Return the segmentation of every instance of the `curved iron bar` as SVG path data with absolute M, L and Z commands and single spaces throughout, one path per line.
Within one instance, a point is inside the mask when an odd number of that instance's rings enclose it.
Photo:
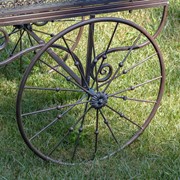
M 58 64 L 58 66 L 61 66 L 70 76 L 71 77 L 74 79 L 77 84 L 81 85 L 82 83 L 82 82 L 79 77 L 75 74 L 76 73 L 72 71 L 64 61 L 64 60 L 59 57 L 52 49 L 48 48 L 47 48 L 46 52 L 54 59 L 55 59 Z M 53 44 L 49 47 L 60 47 L 67 52 L 73 57 L 71 58 L 75 58 L 75 59 L 78 63 L 79 68 L 78 69 L 82 77 L 84 76 L 83 68 L 81 63 L 78 59 L 72 52 L 67 46 L 67 48 Z M 38 43 L 43 43 L 43 40 L 38 37 L 34 32 L 29 30 L 28 28 L 27 31 Z M 89 91 L 84 89 L 86 91 L 91 94 Z M 55 66 L 54 68 L 56 68 Z
M 103 75 L 106 76 L 100 79 L 98 77 L 97 80 L 99 82 L 105 82 L 106 81 L 112 76 L 113 72 L 113 68 L 110 64 L 106 63 L 105 63 L 101 65 L 99 71 L 99 72 L 103 77 Z M 98 76 L 98 73 L 97 74 Z
M 96 76 L 97 81 L 102 82 L 109 80 L 107 86 L 104 91 L 107 89 L 111 82 L 117 75 L 121 68 L 123 67 L 124 63 L 127 59 L 130 54 L 134 49 L 134 48 L 139 40 L 141 36 L 141 35 L 140 33 L 137 39 L 136 39 L 124 58 L 120 63 L 119 61 L 119 66 L 114 74 L 112 78 L 111 77 L 113 70 L 112 66 L 110 64 L 104 63 L 104 59 L 105 60 L 103 57 L 105 56 L 107 59 L 107 54 L 111 52 L 114 52 L 118 50 L 118 48 L 109 49 L 102 53 L 100 54 L 103 56 L 98 55 L 93 62 L 91 66 L 91 75 L 94 80 L 95 78 L 93 76 L 93 71 L 94 67 L 100 58 L 102 57 L 102 60 L 98 70 Z M 102 75 L 107 74 L 106 77 L 105 77 L 101 79 L 97 79 L 97 77 L 99 73 Z M 109 68 L 109 72 L 108 75 L 106 70 L 103 74 L 102 71 L 105 67 L 108 67 Z M 121 47 L 120 48 L 121 50 Z M 94 81 L 95 83 L 95 80 Z
M 19 58 L 23 56 L 23 55 L 35 50 L 42 48 L 44 45 L 45 44 L 38 44 L 38 45 L 28 48 L 19 52 L 11 57 L 8 58 L 2 62 L 0 62 L 0 67 L 3 66 L 4 66 L 16 60 L 18 59 L 16 58 Z
M 154 34 L 153 36 L 152 34 L 152 36 L 155 40 L 162 31 L 166 21 L 168 12 L 168 5 L 165 5 L 163 11 L 161 19 L 161 21 L 158 28 Z M 141 44 L 134 48 L 138 49 L 136 48 L 141 48 L 149 44 L 151 42 L 147 41 Z
M 4 39 L 5 38 L 4 42 L 0 45 L 0 51 L 4 49 L 7 45 L 9 41 L 9 37 L 8 34 L 4 29 L 0 28 L 0 32 L 4 33 L 3 34 Z
M 113 68 L 110 64 L 106 63 L 102 64 L 104 63 L 102 63 L 99 68 L 99 70 L 98 74 L 96 73 L 97 75 L 99 74 L 103 75 L 107 75 L 105 77 L 101 78 L 102 79 L 97 78 L 97 82 L 105 82 L 100 85 L 99 84 L 99 88 L 103 86 L 109 82 L 111 80 L 109 80 L 112 75 L 113 71 Z M 106 56 L 111 53 L 119 51 L 126 51 L 128 50 L 124 47 L 118 47 L 116 48 L 112 48 L 107 51 L 107 52 L 105 51 L 96 56 L 94 60 L 91 64 L 91 76 L 94 81 L 95 79 L 93 72 L 96 67 L 97 62 L 102 59 L 106 52 Z M 114 77 L 114 79 L 115 79 L 124 74 L 126 74 L 131 70 L 142 64 L 150 59 L 156 55 L 158 54 L 156 53 L 153 54 L 143 59 L 137 63 L 133 65 L 127 69 L 122 70 L 119 74 Z M 107 70 L 103 68 L 108 68 L 108 70 Z M 132 50 L 134 50 L 133 48 Z

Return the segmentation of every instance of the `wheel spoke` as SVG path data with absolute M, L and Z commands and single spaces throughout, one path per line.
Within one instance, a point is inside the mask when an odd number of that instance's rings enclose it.
M 113 40 L 115 34 L 118 26 L 120 24 L 118 23 L 117 22 L 113 32 L 109 42 L 107 48 L 103 57 L 100 65 L 97 71 L 97 67 L 96 70 L 96 75 L 91 87 L 92 89 L 96 81 L 96 85 L 98 82 L 97 77 L 98 79 L 98 75 L 100 72 L 102 64 L 103 66 L 104 61 L 107 57 L 106 56 L 109 49 Z M 97 66 L 97 60 L 96 59 L 94 60 L 95 66 Z
M 128 121 L 136 126 L 141 129 L 142 129 L 142 127 L 133 121 L 129 118 L 127 117 L 122 113 L 117 111 L 111 107 L 107 105 L 105 106 L 107 107 L 117 114 L 122 118 Z
M 110 125 L 107 119 L 104 115 L 102 111 L 100 109 L 100 113 L 104 120 L 105 125 L 107 126 L 113 138 L 117 144 L 119 144 L 117 139 L 114 134 Z
M 24 89 L 37 90 L 41 90 L 54 91 L 58 92 L 63 91 L 69 92 L 67 91 L 74 92 L 84 92 L 82 90 L 76 89 L 61 88 L 57 87 L 58 88 L 51 88 L 37 87 L 25 86 Z
M 16 33 L 20 31 L 21 29 L 22 31 L 22 28 L 18 29 L 15 27 L 12 31 L 12 32 L 8 34 L 8 36 L 12 36 L 11 35 Z
M 70 49 L 69 45 L 68 45 L 66 40 L 63 36 L 62 38 L 72 58 L 76 67 L 77 67 L 80 74 L 87 88 L 89 89 L 88 84 L 85 77 L 84 73 L 81 67 L 80 66 L 80 62 L 77 61 Z
M 125 102 L 127 100 L 140 102 L 151 103 L 158 103 L 156 101 L 148 100 L 138 99 L 134 98 L 130 98 L 126 96 L 117 96 L 115 95 L 111 97 L 113 97 L 123 99 Z
M 99 128 L 99 113 L 97 109 L 96 112 L 96 124 L 95 137 L 95 149 L 94 154 L 96 154 L 97 150 L 98 142 Z
M 86 112 L 84 112 L 84 113 L 76 122 L 73 126 L 69 128 L 69 129 L 66 133 L 54 147 L 48 154 L 48 156 L 52 155 L 52 154 L 61 144 L 61 142 L 62 144 L 66 137 L 68 137 L 74 130 L 74 129 L 81 120 L 81 118 L 82 120 L 87 113 L 88 113 L 91 108 L 92 107 L 88 108 Z
M 74 43 L 76 42 L 70 39 L 66 38 L 67 39 L 65 40 L 70 42 Z
M 118 27 L 119 23 L 116 23 L 116 25 L 114 29 L 111 37 L 106 50 L 105 53 L 106 56 L 107 54 L 107 53 L 110 47 L 116 32 Z
M 139 34 L 137 38 L 134 42 L 130 49 L 129 50 L 124 58 L 119 64 L 119 66 L 115 72 L 113 76 L 110 80 L 106 86 L 103 91 L 104 92 L 107 90 L 111 83 L 114 79 L 118 73 L 119 71 L 123 66 L 125 62 L 135 47 L 138 41 L 140 40 L 141 34 Z
M 130 86 L 129 88 L 122 90 L 119 91 L 115 93 L 108 95 L 108 97 L 112 97 L 116 95 L 120 94 L 127 91 L 131 91 L 132 89 L 132 91 L 139 87 L 143 86 L 154 81 L 158 80 L 162 78 L 162 76 L 161 76 L 154 78 L 145 82 L 134 86 Z
M 81 133 L 83 132 L 83 128 L 85 119 L 85 115 L 82 119 L 80 129 L 79 127 L 79 131 L 75 142 L 75 145 L 72 157 L 72 162 L 74 160 L 77 150 L 78 144 L 79 146 L 79 141 Z M 86 112 L 88 107 L 88 103 L 86 103 L 85 105 L 84 114 Z M 89 101 L 89 96 L 88 99 Z
M 53 121 L 43 128 L 28 140 L 31 141 L 33 140 L 43 132 L 49 128 L 56 123 L 59 119 L 60 118 L 55 118 Z
M 61 114 L 59 114 L 57 118 L 56 118 L 50 123 L 43 128 L 32 137 L 29 139 L 30 141 L 37 137 L 38 135 L 53 125 L 58 121 L 61 119 L 63 119 L 61 118 L 65 115 L 76 106 L 75 103 L 74 105 L 70 107 Z M 82 101 L 83 99 L 82 97 L 78 102 Z
M 19 51 L 22 51 L 23 46 L 22 48 L 23 45 L 22 44 L 22 37 L 25 31 L 21 30 L 19 32 L 20 37 L 19 42 Z M 17 45 L 18 45 L 18 44 L 17 43 Z M 20 58 L 21 58 L 21 57 L 20 56 Z
M 43 113 L 54 110 L 60 110 L 60 109 L 68 107 L 77 105 L 87 103 L 91 101 L 87 101 L 83 102 L 77 102 L 73 104 L 68 104 L 60 106 L 61 105 L 54 107 L 40 110 L 27 113 L 22 114 L 22 117 L 26 116 L 33 115 L 41 113 Z
M 42 113 L 44 113 L 50 111 L 55 110 L 59 107 L 56 106 L 56 107 L 49 108 L 40 110 L 27 113 L 22 114 L 21 117 L 23 117 L 37 114 Z
M 131 47 L 130 48 L 128 52 L 124 58 L 124 59 L 120 62 L 123 66 L 125 62 L 133 50 L 137 44 L 141 37 L 141 34 L 138 35 L 138 36 Z
M 17 41 L 12 51 L 11 52 L 10 56 L 12 56 L 14 53 L 17 47 L 20 42 L 23 35 L 25 31 L 21 32 L 20 31 L 20 36 Z
M 119 74 L 114 77 L 114 80 L 120 77 L 121 75 L 126 74 L 130 71 L 142 64 L 144 63 L 156 55 L 158 54 L 156 53 L 152 55 L 151 55 L 148 57 L 144 59 L 136 64 L 132 65 L 131 67 L 126 70 L 125 69 Z M 107 82 L 108 84 L 110 80 L 109 80 L 105 82 L 100 85 L 99 88 L 107 84 Z
M 30 42 L 31 46 L 34 46 L 34 44 L 30 35 L 28 32 L 27 30 L 27 32 L 28 38 Z
M 41 33 L 42 34 L 47 35 L 51 37 L 55 36 L 54 35 L 54 34 L 49 33 L 35 29 L 33 28 L 32 30 L 35 32 Z
M 77 83 L 73 81 L 72 81 L 70 77 L 66 76 L 59 71 L 58 70 L 58 69 L 48 64 L 42 60 L 39 61 L 41 62 L 47 66 L 52 70 L 64 77 L 65 79 L 75 85 L 81 89 L 85 92 L 89 94 L 91 93 L 86 89 Z
M 128 72 L 133 69 L 144 63 L 156 55 L 158 54 L 156 53 L 155 53 L 151 55 L 141 61 L 136 64 L 135 64 L 126 70 L 124 71 Z
M 12 36 L 11 35 L 16 33 L 20 31 L 20 29 L 16 29 L 16 26 L 8 35 L 8 36 Z M 5 36 L 0 36 L 0 40 L 1 39 L 5 38 Z
M 21 29 L 19 33 L 20 35 L 20 40 L 19 47 L 20 45 L 19 50 L 21 53 L 23 49 L 23 44 L 22 40 L 23 32 Z M 23 65 L 22 60 L 22 55 L 20 58 L 20 73 L 22 70 L 22 63 Z

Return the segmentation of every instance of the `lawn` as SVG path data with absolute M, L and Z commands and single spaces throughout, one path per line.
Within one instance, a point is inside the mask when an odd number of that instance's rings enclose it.
M 68 80 L 68 74 L 60 68 L 51 68 L 57 65 L 47 53 L 43 54 L 40 60 L 36 61 L 34 67 L 28 70 L 30 74 L 25 80 L 23 85 L 24 91 L 19 93 L 19 97 L 23 93 L 22 102 L 19 103 L 22 123 L 27 137 L 32 138 L 33 145 L 46 154 L 51 150 L 54 150 L 52 158 L 57 158 L 61 152 L 60 158 L 69 163 L 73 160 L 78 161 L 89 160 L 93 154 L 95 149 L 97 156 L 106 157 L 107 151 L 111 154 L 116 146 L 115 141 L 120 141 L 120 150 L 132 135 L 132 133 L 138 132 L 139 126 L 145 127 L 144 123 L 152 109 L 154 105 L 150 100 L 156 100 L 160 81 L 153 80 L 153 82 L 138 88 L 139 83 L 161 76 L 158 57 L 153 46 L 150 45 L 133 52 L 129 56 L 127 61 L 124 66 L 130 72 L 117 76 L 109 86 L 106 91 L 109 96 L 108 105 L 111 109 L 106 106 L 99 110 L 90 109 L 89 97 L 84 93 L 82 88 L 78 90 L 74 80 Z M 161 50 L 164 60 L 166 75 L 165 91 L 160 105 L 154 118 L 144 132 L 137 140 L 127 147 L 111 157 L 104 160 L 98 160 L 98 158 L 91 162 L 83 164 L 70 165 L 61 165 L 50 162 L 45 162 L 33 153 L 25 144 L 19 132 L 16 120 L 16 98 L 18 91 L 19 85 L 26 67 L 27 67 L 35 53 L 30 54 L 22 58 L 22 63 L 18 60 L 4 67 L 0 67 L 0 179 L 8 180 L 19 179 L 138 179 L 180 179 L 180 112 L 179 107 L 180 97 L 179 93 L 180 87 L 179 76 L 180 78 L 180 38 L 179 34 L 180 20 L 180 0 L 170 0 L 169 15 L 165 26 L 162 32 L 158 37 L 156 41 Z M 134 11 L 131 13 L 125 12 L 102 15 L 97 16 L 123 17 L 134 21 L 143 26 L 152 34 L 156 28 L 160 18 L 162 8 L 151 10 Z M 95 24 L 95 31 L 94 38 L 95 48 L 94 52 L 98 54 L 105 51 L 114 30 L 115 22 L 99 23 Z M 120 43 L 124 46 L 131 46 L 138 38 L 138 31 L 124 25 L 117 27 L 113 40 L 110 47 L 117 47 Z M 118 68 L 119 60 L 126 56 L 127 51 L 115 51 L 107 54 L 107 60 L 104 65 L 106 71 L 102 71 L 101 77 L 98 74 L 98 79 L 104 78 L 107 72 Z M 81 60 L 86 58 L 87 36 L 87 26 L 84 26 L 83 33 L 80 41 L 74 52 Z M 73 106 L 72 110 L 65 107 L 68 113 L 61 107 L 48 111 L 41 113 L 31 113 L 44 109 L 60 105 L 83 102 L 81 105 Z M 92 75 L 90 85 L 96 90 L 95 84 L 99 85 L 98 90 L 102 92 L 108 80 L 97 82 L 96 75 Z M 71 62 L 74 60 L 70 53 L 65 63 L 79 76 L 83 73 Z M 119 89 L 126 89 L 130 85 L 137 86 L 137 90 L 125 92 L 125 95 L 116 99 L 111 97 L 117 97 Z M 78 29 L 65 35 L 66 43 L 61 39 L 56 42 L 67 48 L 66 42 L 72 43 L 66 36 L 73 38 L 76 33 L 77 35 Z M 62 27 L 58 27 L 52 23 L 48 32 L 58 33 L 59 29 L 70 25 L 71 22 L 60 23 Z M 112 111 L 112 107 L 115 109 L 120 109 L 126 115 L 130 116 L 133 121 L 138 124 L 133 124 L 123 116 L 120 118 L 118 114 Z M 60 57 L 65 57 L 67 50 L 60 47 L 51 47 Z M 55 127 L 54 124 L 46 129 L 46 133 L 39 131 L 48 124 L 51 124 L 52 120 L 55 120 Z M 59 133 L 63 139 L 61 145 L 57 148 L 53 149 L 59 138 Z M 97 74 L 97 68 L 104 56 L 100 56 L 99 61 L 94 67 L 93 74 Z M 76 89 L 73 92 L 59 91 L 55 88 L 60 87 L 66 89 Z M 1 55 L 1 60 L 7 57 L 10 47 L 9 45 L 6 51 Z M 68 134 L 66 140 L 66 128 L 74 127 L 73 132 Z M 84 131 L 79 139 L 77 132 L 83 125 Z M 123 101 L 123 97 L 133 98 L 129 101 Z M 136 101 L 142 99 L 149 100 L 148 103 Z M 139 42 L 143 42 L 147 39 L 144 35 Z M 126 121 L 113 121 L 113 119 L 125 119 Z M 98 147 L 96 150 L 96 138 L 99 138 L 98 143 Z M 24 39 L 24 47 L 28 45 L 27 40 Z M 11 41 L 14 42 L 17 34 L 12 37 Z M 95 130 L 100 132 L 98 136 L 94 134 Z M 45 87 L 46 90 L 39 89 L 36 87 Z M 108 119 L 111 125 L 104 123 Z M 80 118 L 83 111 L 85 118 Z M 84 60 L 81 67 L 85 69 Z M 47 28 L 47 25 L 39 28 L 40 29 Z M 110 131 L 110 127 L 112 127 L 114 134 Z M 53 93 L 53 88 L 58 92 Z M 6 27 L 10 31 L 12 27 Z M 137 67 L 132 67 L 135 63 Z M 44 39 L 48 41 L 49 37 Z M 143 59 L 144 62 L 139 64 Z M 147 61 L 144 60 L 148 57 Z

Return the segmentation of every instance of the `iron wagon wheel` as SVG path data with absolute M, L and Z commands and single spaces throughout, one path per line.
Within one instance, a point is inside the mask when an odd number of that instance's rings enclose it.
M 152 37 L 142 28 L 130 21 L 118 18 L 94 18 L 74 25 L 61 32 L 46 44 L 36 55 L 31 62 L 25 73 L 20 85 L 17 98 L 17 121 L 19 129 L 24 140 L 30 149 L 37 155 L 43 159 L 66 165 L 73 165 L 79 163 L 86 163 L 96 159 L 103 160 L 115 154 L 133 142 L 142 134 L 153 118 L 160 104 L 164 88 L 165 78 L 164 65 L 160 50 Z M 69 33 L 73 33 L 82 27 L 84 28 L 82 36 L 77 48 L 73 53 L 70 49 L 66 39 Z M 148 40 L 152 43 L 142 48 L 136 49 L 136 43 Z M 67 61 L 65 63 L 62 59 L 64 52 L 69 54 Z M 44 66 L 39 69 L 37 65 L 40 61 Z M 120 47 L 129 46 L 128 51 Z M 61 66 L 60 69 L 53 68 L 57 65 Z M 55 72 L 56 73 L 49 73 L 49 69 Z
M 3 64 L 3 61 L 8 59 L 20 52 L 28 48 L 42 44 L 42 41 L 47 42 L 56 34 L 55 29 L 59 29 L 57 30 L 63 29 L 73 24 L 84 20 L 84 17 L 80 17 L 78 18 L 64 19 L 56 21 L 51 22 L 45 21 L 47 22 L 40 22 L 28 24 L 17 25 L 4 27 L 4 29 L 1 34 L 0 36 L 1 50 L 4 58 L 1 59 L 1 64 Z M 74 36 L 70 36 L 68 40 L 69 41 L 71 45 L 70 46 L 71 51 L 73 51 L 76 47 L 80 39 L 83 29 L 81 28 Z M 64 60 L 68 59 L 67 58 L 67 55 L 65 55 Z M 6 36 L 3 32 L 6 31 Z M 8 37 L 9 41 L 8 43 L 7 39 Z M 36 50 L 32 52 L 36 53 Z M 22 60 L 21 62 L 21 67 L 22 65 Z

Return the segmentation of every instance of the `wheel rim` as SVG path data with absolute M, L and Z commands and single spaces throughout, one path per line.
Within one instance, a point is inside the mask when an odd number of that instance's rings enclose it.
M 45 47 L 43 47 L 35 57 L 28 68 L 21 83 L 17 99 L 17 118 L 20 131 L 26 143 L 37 155 L 46 160 L 50 160 L 57 163 L 69 165 L 73 165 L 77 163 L 88 162 L 94 159 L 105 159 L 113 155 L 134 141 L 147 127 L 156 112 L 163 94 L 165 74 L 164 73 L 164 66 L 161 54 L 156 44 L 149 34 L 144 30 L 132 22 L 116 18 L 98 18 L 79 23 L 65 30 L 52 39 Z M 76 56 L 79 52 L 71 52 L 66 39 L 66 35 L 83 26 L 85 29 L 94 23 L 94 31 L 96 34 L 98 26 L 104 27 L 106 24 L 113 24 L 112 32 L 104 50 L 99 53 L 95 53 L 95 44 L 93 47 L 92 60 L 90 64 L 90 70 L 87 74 L 87 67 L 85 67 L 83 57 Z M 129 50 L 117 47 L 117 43 L 113 44 L 113 40 L 116 35 L 122 28 L 118 29 L 120 25 L 128 26 L 130 32 L 136 31 Z M 74 75 L 62 69 L 55 69 L 53 65 L 59 65 L 64 53 L 70 53 L 67 62 L 68 66 Z M 36 63 L 43 58 L 48 60 L 44 63 L 46 72 L 48 67 L 56 73 L 44 74 L 44 68 L 37 70 L 41 72 L 38 77 L 36 73 L 37 69 Z M 147 38 L 151 43 L 146 47 L 136 50 L 133 49 L 137 42 L 141 39 Z M 49 48 L 59 56 L 55 58 L 48 49 Z M 52 61 L 48 61 L 49 58 L 44 58 L 46 53 L 50 56 Z M 52 117 L 46 121 L 42 121 L 43 117 Z M 63 46 L 55 46 L 57 42 L 63 44 Z M 33 119 L 38 119 L 41 123 L 34 122 Z M 37 100 L 39 105 L 33 107 Z M 47 95 L 47 91 L 55 92 Z M 99 39 L 103 38 L 102 31 Z M 95 33 L 93 39 L 97 38 Z M 99 42 L 94 40 L 94 44 Z M 43 98 L 46 102 L 41 102 Z M 80 41 L 80 47 L 83 47 Z M 59 54 L 58 50 L 62 51 Z M 41 83 L 46 81 L 46 84 Z M 47 82 L 46 77 L 50 83 Z M 39 81 L 34 82 L 35 79 Z

